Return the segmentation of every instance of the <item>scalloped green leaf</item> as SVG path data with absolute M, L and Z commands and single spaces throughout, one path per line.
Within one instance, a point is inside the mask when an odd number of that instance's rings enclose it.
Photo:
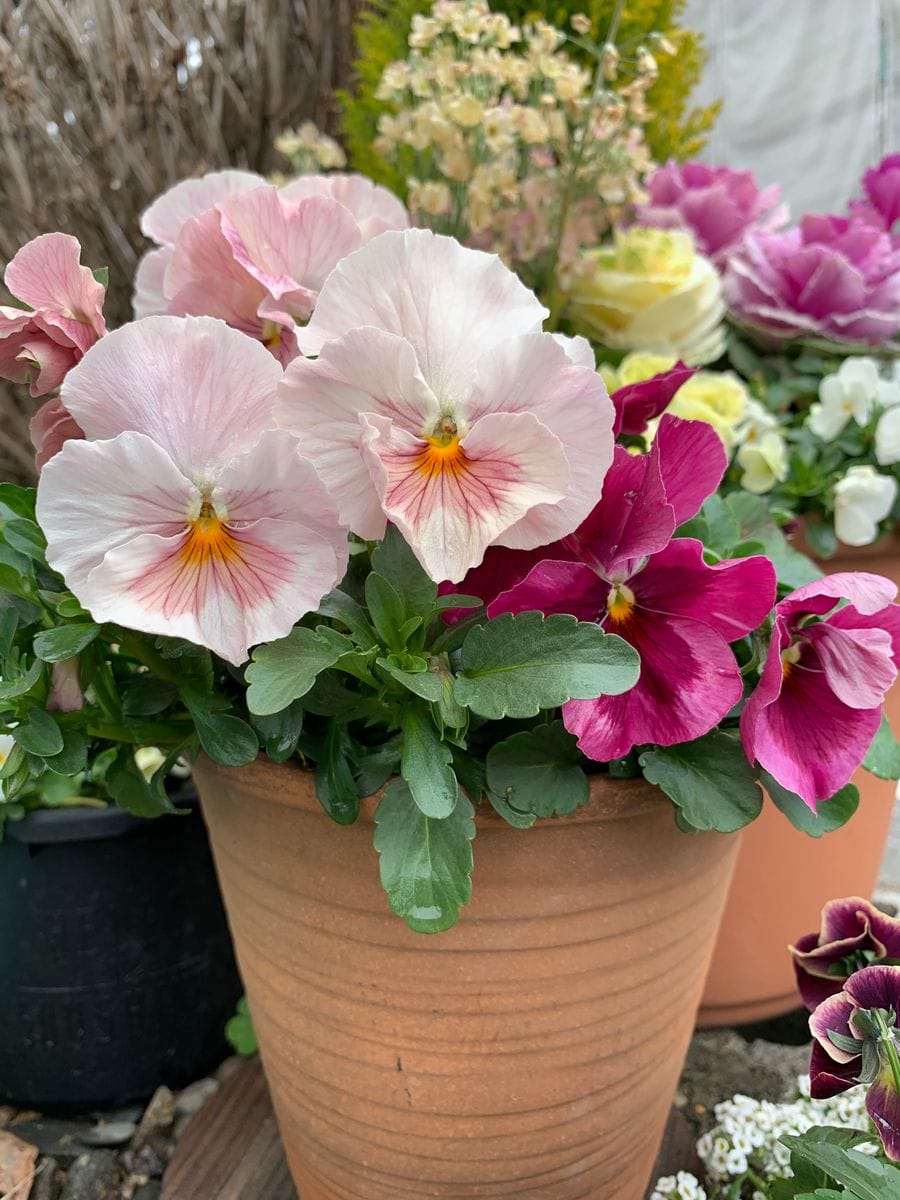
M 660 787 L 678 807 L 683 820 L 695 830 L 714 830 L 724 833 L 735 832 L 754 820 L 762 809 L 763 797 L 756 776 L 738 740 L 730 735 L 717 730 L 691 742 L 668 747 L 657 747 L 641 754 L 639 760 L 646 779 Z
M 322 625 L 315 630 L 298 626 L 286 637 L 255 648 L 252 661 L 246 668 L 245 676 L 248 683 L 247 702 L 249 710 L 256 715 L 270 715 L 280 711 L 309 692 L 320 673 L 335 664 L 343 654 L 354 651 L 354 645 L 350 640 Z
M 499 797 L 515 811 L 535 817 L 570 814 L 589 799 L 589 783 L 581 764 L 581 757 L 576 740 L 564 727 L 560 720 L 549 724 L 515 734 L 491 748 L 486 758 L 487 781 L 492 793 Z

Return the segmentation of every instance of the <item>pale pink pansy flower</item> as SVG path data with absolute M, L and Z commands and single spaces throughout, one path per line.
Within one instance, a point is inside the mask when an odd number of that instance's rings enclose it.
M 133 297 L 133 308 L 136 319 L 166 313 L 168 305 L 163 288 L 166 269 L 179 234 L 188 220 L 201 215 L 232 195 L 264 185 L 267 180 L 254 172 L 228 169 L 208 173 L 200 177 L 181 181 L 158 196 L 144 212 L 141 218 L 141 231 L 159 247 L 144 254 L 138 266 Z
M 38 487 L 37 514 L 48 541 L 47 559 L 94 618 L 150 633 L 183 637 L 208 648 L 236 665 L 246 660 L 251 646 L 284 636 L 341 579 L 347 562 L 347 540 L 324 486 L 290 434 L 272 427 L 272 407 L 282 368 L 264 348 L 212 318 L 153 317 L 124 327 L 102 340 L 68 376 L 61 397 L 88 439 L 70 442 L 44 467 Z
M 282 198 L 292 203 L 296 203 L 311 196 L 324 196 L 338 201 L 353 214 L 359 226 L 362 245 L 384 232 L 409 228 L 409 215 L 404 205 L 393 193 L 360 174 L 335 172 L 326 175 L 320 174 L 302 175 L 279 188 Z
M 29 307 L 0 306 L 0 377 L 19 383 L 27 383 L 32 397 L 44 396 L 59 387 L 67 372 L 107 330 L 102 312 L 106 289 L 80 261 L 81 247 L 76 238 L 60 233 L 39 235 L 21 248 L 7 266 L 4 278 L 5 286 L 14 298 Z
M 318 359 L 296 358 L 287 369 L 276 409 L 277 422 L 297 434 L 335 498 L 343 521 L 364 538 L 380 538 L 388 520 L 396 524 L 433 580 L 460 580 L 492 544 L 529 549 L 570 533 L 594 506 L 613 453 L 613 408 L 601 378 L 585 359 L 584 346 L 540 332 L 546 309 L 498 259 L 422 229 L 385 233 L 340 263 L 325 284 L 308 327 L 297 331 L 302 351 Z
M 83 431 L 63 404 L 59 396 L 53 396 L 42 405 L 31 420 L 29 426 L 29 434 L 35 449 L 35 465 L 38 472 L 56 454 L 69 439 L 80 439 L 84 437 Z

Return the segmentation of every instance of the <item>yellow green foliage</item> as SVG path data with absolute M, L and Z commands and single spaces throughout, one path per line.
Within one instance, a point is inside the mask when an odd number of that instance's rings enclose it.
M 705 143 L 720 106 L 690 108 L 689 95 L 700 76 L 706 57 L 700 36 L 677 25 L 687 0 L 629 0 L 623 6 L 616 41 L 626 54 L 633 51 L 653 30 L 664 35 L 678 51 L 674 57 L 661 53 L 656 45 L 648 45 L 658 61 L 659 77 L 647 97 L 655 115 L 644 130 L 654 160 L 662 162 L 671 157 L 682 160 L 693 157 Z M 407 39 L 413 15 L 430 9 L 432 0 L 372 0 L 356 22 L 358 57 L 355 66 L 358 81 L 354 93 L 341 92 L 345 140 L 353 167 L 402 194 L 406 189 L 402 174 L 372 149 L 379 117 L 390 106 L 374 97 L 384 68 L 391 62 L 407 57 Z M 583 12 L 592 19 L 595 40 L 606 40 L 616 6 L 616 0 L 546 0 L 540 4 L 519 0 L 492 0 L 491 9 L 504 12 L 516 22 L 542 18 L 568 31 L 571 15 Z

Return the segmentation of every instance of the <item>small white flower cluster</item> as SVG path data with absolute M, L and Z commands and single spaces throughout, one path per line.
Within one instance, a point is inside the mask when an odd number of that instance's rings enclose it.
M 297 174 L 318 173 L 319 171 L 341 169 L 347 165 L 346 155 L 338 142 L 318 129 L 312 121 L 305 121 L 295 130 L 286 130 L 275 139 L 275 148 L 288 159 Z
M 819 390 L 819 401 L 811 407 L 806 423 L 811 432 L 827 444 L 840 436 L 851 420 L 863 429 L 875 420 L 874 450 L 876 462 L 883 467 L 890 467 L 900 462 L 900 373 L 895 363 L 892 377 L 884 377 L 875 359 L 864 357 L 846 358 L 836 373 L 823 378 Z M 865 546 L 877 539 L 881 522 L 889 515 L 897 499 L 898 483 L 894 475 L 881 472 L 868 464 L 851 466 L 834 487 L 834 513 L 835 533 L 839 540 L 848 546 Z
M 573 264 L 581 247 L 596 245 L 629 203 L 641 197 L 639 180 L 651 164 L 641 128 L 650 116 L 645 93 L 658 76 L 657 62 L 646 48 L 640 47 L 626 69 L 615 46 L 603 46 L 596 78 L 565 50 L 567 34 L 544 21 L 518 26 L 480 0 L 436 0 L 429 14 L 413 17 L 407 59 L 386 66 L 376 95 L 391 106 L 380 118 L 375 149 L 407 174 L 409 208 L 423 224 L 498 253 L 510 264 L 523 265 L 559 250 L 563 261 Z M 590 20 L 580 13 L 571 21 L 576 33 L 590 32 Z M 660 51 L 675 50 L 657 38 Z
M 794 1102 L 783 1104 L 737 1095 L 715 1107 L 716 1126 L 698 1141 L 697 1150 L 706 1167 L 710 1182 L 721 1185 L 723 1194 L 727 1185 L 751 1172 L 765 1180 L 790 1177 L 790 1151 L 778 1141 L 783 1135 L 798 1135 L 817 1125 L 832 1125 L 873 1131 L 873 1143 L 859 1148 L 877 1154 L 877 1138 L 865 1110 L 865 1088 L 855 1089 L 827 1100 L 814 1100 L 809 1097 L 809 1077 L 799 1077 L 800 1096 Z M 753 1200 L 765 1200 L 758 1192 L 753 1192 Z
M 704 1187 L 695 1176 L 687 1172 L 679 1171 L 677 1175 L 664 1177 L 658 1180 L 653 1191 L 650 1196 L 650 1200 L 708 1200 L 707 1193 Z
M 744 419 L 734 432 L 739 447 L 736 457 L 737 465 L 742 469 L 741 486 L 754 494 L 764 494 L 788 477 L 789 461 L 786 440 L 779 431 L 779 421 L 759 401 L 748 399 Z

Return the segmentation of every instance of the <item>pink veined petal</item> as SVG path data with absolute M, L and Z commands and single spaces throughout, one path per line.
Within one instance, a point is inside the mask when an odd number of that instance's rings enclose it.
M 644 556 L 657 552 L 667 545 L 675 529 L 674 511 L 667 501 L 659 466 L 658 451 L 653 449 L 646 455 L 631 455 L 624 447 L 616 446 L 612 465 L 606 475 L 600 500 L 572 537 L 565 544 L 586 561 L 598 566 L 606 575 L 624 578 L 630 574 L 636 562 Z
M 60 233 L 50 233 L 36 237 L 20 249 L 5 269 L 5 283 L 11 294 L 32 307 L 61 328 L 82 353 L 106 331 L 102 310 L 106 290 L 94 277 L 89 268 L 80 264 L 81 247 L 76 238 Z
M 375 184 L 364 175 L 334 172 L 327 175 L 303 175 L 280 187 L 280 194 L 287 202 L 296 203 L 310 196 L 328 196 L 339 202 L 351 212 L 358 222 L 363 244 L 382 233 L 391 230 L 406 229 L 409 225 L 409 216 L 402 202 L 386 188 Z
M 248 171 L 229 169 L 208 173 L 198 178 L 181 181 L 157 197 L 141 216 L 141 231 L 160 246 L 173 246 L 182 228 L 189 219 L 199 216 L 230 196 L 266 184 L 264 177 Z
M 711 730 L 740 698 L 742 687 L 736 661 L 724 638 L 698 621 L 646 612 L 638 605 L 625 623 L 606 622 L 607 631 L 620 635 L 637 650 L 641 658 L 641 674 L 634 688 L 620 696 L 584 701 L 570 701 L 562 708 L 565 727 L 576 736 L 583 753 L 597 761 L 606 761 L 626 755 L 634 746 L 649 743 L 665 746 L 693 740 Z
M 847 783 L 862 761 L 880 723 L 881 708 L 856 709 L 846 706 L 831 690 L 813 647 L 803 646 L 800 660 L 784 672 L 780 654 L 790 640 L 781 618 L 758 686 L 747 702 L 741 717 L 741 737 L 750 762 L 758 761 L 780 784 L 799 795 L 814 812 L 819 801 L 828 798 Z
M 77 362 L 77 351 L 60 343 L 38 331 L 27 336 L 22 342 L 17 355 L 17 359 L 24 369 L 21 381 L 28 381 L 30 395 L 35 398 L 44 396 L 58 388 L 62 383 L 69 371 Z
M 226 321 L 230 325 L 257 338 L 262 334 L 262 323 L 257 311 L 267 295 L 265 288 L 236 261 L 231 247 L 221 230 L 221 213 L 213 209 L 187 221 L 178 236 L 164 278 L 164 291 L 168 301 L 168 312 L 174 315 L 214 316 Z
M 329 197 L 312 196 L 294 205 L 284 201 L 275 186 L 267 185 L 231 198 L 218 206 L 222 216 L 221 228 L 233 251 L 236 261 L 276 299 L 303 290 L 314 297 L 331 271 L 343 257 L 358 248 L 360 241 L 359 226 L 348 209 Z M 306 319 L 312 310 L 312 303 L 307 297 L 296 319 Z
M 810 1094 L 813 1099 L 827 1099 L 857 1086 L 857 1078 L 861 1069 L 861 1062 L 858 1056 L 847 1063 L 839 1063 L 830 1058 L 817 1040 L 812 1045 L 810 1067 Z
M 341 261 L 323 287 L 309 325 L 298 333 L 303 354 L 316 355 L 325 343 L 358 326 L 373 326 L 407 339 L 413 345 L 420 371 L 440 399 L 454 400 L 469 393 L 478 359 L 510 336 L 539 331 L 547 312 L 537 299 L 496 256 L 465 248 L 453 239 L 421 229 L 384 233 Z
M 489 599 L 487 613 L 492 618 L 504 612 L 519 613 L 526 611 L 540 611 L 547 615 L 555 613 L 569 613 L 584 621 L 597 621 L 606 616 L 606 601 L 611 587 L 589 567 L 579 562 L 543 561 L 534 566 L 524 578 Z
M 804 630 L 804 635 L 813 643 L 829 686 L 838 698 L 852 708 L 863 709 L 881 705 L 897 674 L 892 655 L 891 637 L 887 631 L 876 629 L 842 629 L 827 622 L 821 622 Z
M 581 335 L 569 336 L 558 333 L 549 334 L 557 344 L 561 346 L 573 366 L 586 367 L 592 370 L 596 370 L 596 357 L 593 349 L 588 339 Z
M 842 992 L 823 1001 L 809 1017 L 809 1028 L 813 1037 L 834 1063 L 849 1063 L 857 1060 L 858 1056 L 837 1047 L 828 1036 L 829 1032 L 834 1032 L 846 1037 L 855 1036 L 850 1023 L 856 1006 L 851 998 Z
M 777 605 L 777 612 L 787 618 L 796 613 L 825 614 L 835 607 L 839 599 L 847 599 L 862 615 L 874 614 L 893 602 L 897 594 L 897 585 L 884 577 L 865 572 L 838 572 L 814 581 L 792 592 Z
M 890 635 L 892 647 L 892 657 L 895 665 L 900 666 L 900 605 L 891 603 L 871 614 L 862 614 L 853 605 L 849 605 L 831 614 L 826 621 L 828 625 L 836 628 L 852 630 L 857 629 L 883 629 Z
M 670 415 L 662 415 L 654 441 L 659 457 L 659 466 L 667 501 L 674 508 L 676 527 L 696 515 L 704 502 L 718 488 L 728 464 L 728 456 L 720 439 L 713 428 L 704 421 L 686 421 Z
M 639 594 L 641 606 L 661 613 L 686 617 L 700 621 L 714 629 L 730 643 L 756 629 L 768 615 L 774 602 L 777 584 L 775 569 L 769 559 L 761 556 L 721 562 L 712 566 L 704 563 L 702 542 L 680 537 L 651 557 L 647 564 L 632 580 L 632 585 Z
M 890 1068 L 886 1068 L 869 1088 L 866 1097 L 866 1109 L 877 1130 L 887 1157 L 894 1162 L 900 1162 L 900 1095 L 897 1091 Z
M 593 368 L 573 365 L 565 350 L 551 334 L 536 333 L 511 338 L 498 345 L 478 362 L 475 389 L 455 410 L 473 423 L 488 412 L 531 412 L 558 437 L 563 446 L 570 469 L 570 487 L 560 504 L 538 506 L 501 536 L 498 544 L 523 549 L 548 544 L 572 532 L 589 514 L 600 497 L 603 481 L 613 457 L 612 406 L 602 379 Z
M 870 929 L 872 921 L 876 919 L 886 919 L 900 936 L 900 922 L 893 918 L 887 918 L 868 900 L 857 895 L 829 901 L 823 907 L 820 933 L 817 937 L 817 943 L 824 946 L 842 939 L 849 939 L 859 934 L 860 930 L 865 932 Z
M 93 612 L 94 606 L 115 603 L 115 597 L 98 595 L 87 586 L 91 573 L 112 549 L 145 533 L 168 539 L 183 534 L 191 507 L 199 504 L 199 493 L 162 448 L 141 433 L 127 432 L 105 442 L 70 440 L 43 468 L 38 483 L 37 518 L 48 540 L 47 561 L 60 574 L 83 605 Z
M 35 464 L 38 471 L 61 449 L 65 442 L 71 439 L 83 439 L 84 435 L 83 431 L 57 396 L 45 402 L 33 417 L 29 425 L 29 435 L 35 448 Z
M 256 443 L 261 433 L 274 425 L 272 410 L 282 369 L 262 345 L 212 318 L 181 318 L 161 316 L 126 325 L 103 338 L 67 376 L 60 399 L 90 439 L 112 438 L 127 429 L 146 434 L 165 450 L 189 478 L 198 479 Z
M 279 387 L 275 411 L 276 422 L 299 438 L 305 455 L 312 459 L 339 507 L 342 520 L 359 535 L 369 540 L 383 536 L 386 520 L 362 450 L 362 413 L 373 413 L 386 417 L 417 438 L 433 433 L 441 417 L 438 402 L 420 373 L 412 347 L 400 337 L 375 328 L 356 329 L 325 347 L 317 360 L 297 358 L 289 366 Z
M 873 1008 L 894 1009 L 895 1013 L 900 1014 L 900 966 L 880 964 L 874 964 L 854 973 L 844 986 L 844 991 L 858 1008 L 868 1009 Z
M 532 414 L 487 414 L 474 424 L 452 455 L 443 460 L 426 442 L 380 416 L 365 414 L 364 452 L 386 516 L 398 526 L 432 579 L 457 581 L 482 561 L 487 546 L 534 505 L 562 499 L 569 481 L 569 467 L 560 441 Z
M 149 316 L 166 314 L 168 304 L 164 288 L 165 275 L 172 257 L 172 250 L 168 246 L 145 252 L 139 262 L 136 273 L 132 301 L 134 316 L 136 320 Z
M 497 545 L 489 547 L 481 564 L 470 570 L 458 584 L 452 584 L 446 581 L 439 586 L 439 595 L 458 593 L 478 597 L 484 605 L 490 604 L 503 593 L 513 588 L 524 579 L 534 567 L 549 560 L 574 560 L 575 556 L 568 553 L 561 542 L 550 546 L 536 548 L 532 550 L 513 550 Z M 454 623 L 473 610 L 451 609 L 442 614 L 445 622 Z

